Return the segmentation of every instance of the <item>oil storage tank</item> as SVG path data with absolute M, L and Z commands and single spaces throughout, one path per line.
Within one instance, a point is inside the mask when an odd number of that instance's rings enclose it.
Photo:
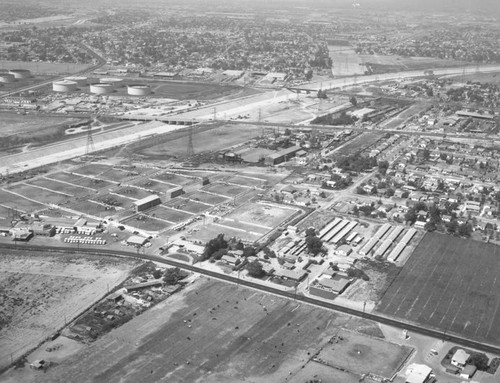
M 100 81 L 101 84 L 110 84 L 114 86 L 114 88 L 119 88 L 123 86 L 123 79 L 119 78 L 101 78 Z
M 104 84 L 94 84 L 90 85 L 90 92 L 94 94 L 101 95 L 109 94 L 113 93 L 115 87 L 111 84 L 107 84 L 103 83 Z
M 127 91 L 128 95 L 135 96 L 146 96 L 151 94 L 151 88 L 147 85 L 130 85 L 127 87 Z
M 26 79 L 31 77 L 31 73 L 29 70 L 25 69 L 12 69 L 8 71 L 11 74 L 16 78 L 14 79 Z
M 88 78 L 83 76 L 72 76 L 70 77 L 66 77 L 65 80 L 70 81 L 76 82 L 79 88 L 80 87 L 87 86 L 88 84 Z
M 74 81 L 63 80 L 59 81 L 55 81 L 52 83 L 53 89 L 53 91 L 63 93 L 75 91 L 78 87 L 78 83 Z
M 0 73 L 0 83 L 11 83 L 15 82 L 15 78 L 13 74 L 7 73 Z

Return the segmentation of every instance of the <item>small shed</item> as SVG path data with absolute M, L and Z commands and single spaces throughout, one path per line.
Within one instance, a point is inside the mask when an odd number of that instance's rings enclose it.
M 341 245 L 338 249 L 337 247 L 336 252 L 338 255 L 347 256 L 350 254 L 351 254 L 352 250 L 351 246 L 344 244 L 345 245 Z
M 460 377 L 465 379 L 469 379 L 473 377 L 473 376 L 477 370 L 477 368 L 476 366 L 471 364 L 467 364 L 463 369 L 460 374 Z

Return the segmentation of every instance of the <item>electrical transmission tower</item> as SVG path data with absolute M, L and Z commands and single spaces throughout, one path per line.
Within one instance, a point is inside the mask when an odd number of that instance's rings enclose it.
M 95 149 L 95 148 L 92 136 L 92 126 L 90 125 L 89 124 L 87 136 L 86 150 L 85 154 L 88 155 L 96 150 Z
M 191 124 L 188 129 L 188 138 L 187 151 L 187 155 L 188 157 L 192 157 L 194 155 L 193 138 L 193 127 Z

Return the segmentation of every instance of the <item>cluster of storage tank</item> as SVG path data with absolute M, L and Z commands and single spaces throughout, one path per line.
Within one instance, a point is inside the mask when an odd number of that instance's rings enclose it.
M 105 95 L 112 94 L 115 90 L 124 86 L 124 81 L 120 78 L 100 78 L 99 80 L 91 79 L 84 77 L 68 77 L 63 80 L 53 82 L 53 91 L 64 93 L 72 92 L 84 86 L 90 85 L 90 93 L 98 95 Z M 127 94 L 133 96 L 147 96 L 151 94 L 151 89 L 148 85 L 136 84 L 127 86 Z
M 18 80 L 22 80 L 26 79 L 31 78 L 31 73 L 29 70 L 23 69 L 13 69 L 5 72 L 1 72 L 0 75 L 0 83 L 13 83 Z

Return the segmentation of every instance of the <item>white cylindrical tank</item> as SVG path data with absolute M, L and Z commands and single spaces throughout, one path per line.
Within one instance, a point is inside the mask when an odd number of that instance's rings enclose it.
M 62 80 L 60 81 L 56 81 L 52 83 L 53 87 L 53 91 L 58 92 L 70 92 L 74 91 L 78 88 L 78 84 L 74 81 Z
M 13 70 L 9 70 L 9 73 L 13 75 L 17 79 L 26 79 L 31 77 L 31 73 L 29 70 L 25 69 L 11 69 Z
M 122 87 L 123 85 L 123 79 L 119 78 L 100 78 L 100 83 L 103 84 L 110 84 L 114 86 L 116 88 Z
M 15 82 L 15 77 L 13 74 L 7 73 L 1 73 L 0 76 L 0 83 L 11 83 Z
M 146 96 L 151 94 L 151 88 L 147 85 L 129 85 L 127 88 L 128 95 L 137 96 Z
M 66 77 L 65 80 L 70 81 L 76 82 L 79 88 L 80 87 L 87 86 L 88 82 L 88 78 L 86 77 L 74 76 L 72 77 Z
M 114 89 L 114 86 L 111 84 L 94 84 L 90 86 L 90 92 L 94 94 L 100 95 L 105 94 L 109 94 L 113 93 Z

